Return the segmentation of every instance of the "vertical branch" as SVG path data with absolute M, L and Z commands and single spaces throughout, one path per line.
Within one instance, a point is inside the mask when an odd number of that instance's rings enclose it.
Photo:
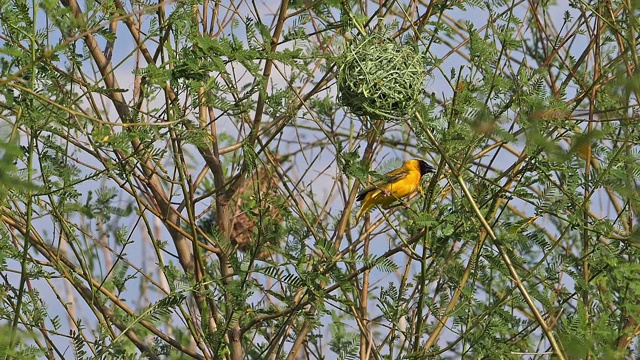
M 464 180 L 428 128 L 422 127 L 429 140 L 437 149 L 446 162 L 449 168 L 454 175 L 472 209 L 496 247 L 512 278 L 532 313 L 548 340 L 555 354 L 561 360 L 565 359 L 562 349 L 556 340 L 551 330 L 542 316 L 521 280 L 513 265 L 509 256 L 505 251 L 499 242 L 491 227 L 478 207 L 470 192 L 467 188 Z M 418 112 L 416 115 L 420 124 L 423 124 L 423 120 Z
M 370 320 L 368 317 L 368 303 L 370 270 L 368 269 L 362 273 L 362 288 L 360 294 L 360 304 L 359 313 L 362 325 L 362 329 L 360 335 L 360 358 L 363 360 L 369 359 L 372 345 L 369 341 Z M 363 256 L 366 260 L 369 255 L 370 238 L 368 237 L 364 241 Z
M 247 179 L 247 166 L 246 161 L 230 186 L 216 198 L 217 224 L 221 232 L 227 236 L 231 233 L 231 211 L 229 204 L 231 198 Z M 260 133 L 260 126 L 265 109 L 267 92 L 273 65 L 273 60 L 267 56 L 262 74 L 263 88 L 258 97 L 256 107 L 254 119 L 245 143 L 251 147 L 256 141 Z M 242 346 L 242 336 L 240 327 L 233 305 L 234 300 L 229 298 L 230 293 L 226 291 L 227 321 L 230 321 L 227 334 L 230 345 L 231 360 L 239 360 L 245 357 Z M 280 5 L 278 16 L 270 43 L 269 52 L 275 52 L 284 27 L 288 5 L 288 0 L 283 0 Z M 220 264 L 223 281 L 228 284 L 232 280 L 234 273 L 226 254 L 220 256 Z M 223 190 L 224 186 L 219 158 L 213 155 L 217 171 L 213 169 L 216 189 Z
M 187 241 L 175 228 L 179 228 L 180 220 L 179 215 L 171 205 L 155 171 L 151 159 L 144 155 L 139 155 L 143 171 L 146 177 L 146 184 L 152 192 L 158 206 L 162 214 L 166 217 L 166 221 L 174 226 L 167 226 L 167 229 L 172 236 L 175 245 L 178 252 L 180 262 L 185 269 L 192 270 L 194 265 L 190 246 Z M 99 47 L 98 43 L 93 34 L 87 32 L 83 38 L 85 43 L 103 78 L 106 88 L 112 90 L 107 95 L 112 102 L 120 118 L 125 123 L 132 121 L 130 110 L 120 90 L 120 86 L 114 73 L 111 62 L 107 59 Z M 81 24 L 85 23 L 83 14 L 76 0 L 69 0 L 64 4 L 70 7 L 75 17 Z M 138 139 L 134 139 L 130 142 L 136 154 L 144 154 L 141 151 L 142 144 Z
M 428 353 L 430 349 L 436 342 L 439 338 L 441 333 L 449 319 L 449 315 L 458 303 L 460 297 L 470 277 L 472 271 L 476 263 L 482 247 L 486 238 L 486 232 L 483 232 L 483 237 L 477 241 L 470 256 L 467 264 L 461 277 L 458 285 L 444 312 L 443 311 L 444 316 L 438 318 L 439 313 L 436 317 L 437 323 L 433 331 L 429 334 L 429 338 L 423 347 L 423 354 Z M 420 344 L 419 339 L 422 334 L 422 329 L 417 326 L 416 331 L 417 331 L 414 340 L 414 352 L 416 352 L 419 345 Z
M 592 85 L 591 90 L 588 96 L 589 102 L 589 117 L 587 127 L 585 134 L 588 140 L 586 147 L 584 177 L 583 184 L 584 188 L 583 212 L 582 236 L 583 248 L 582 265 L 583 269 L 583 278 L 585 286 L 582 292 L 583 309 L 587 323 L 591 320 L 590 279 L 590 254 L 591 250 L 590 241 L 590 219 L 589 210 L 592 184 L 590 183 L 591 171 L 592 150 L 590 136 L 593 130 L 594 122 L 594 118 L 596 111 L 596 104 L 598 93 L 600 86 L 598 83 L 601 73 L 600 69 L 601 63 L 600 51 L 601 43 L 600 39 L 601 33 L 601 28 L 600 15 L 595 16 L 594 32 L 591 37 L 593 53 L 593 63 Z M 591 359 L 591 348 L 586 353 L 586 359 Z M 597 12 L 602 13 L 602 4 L 598 3 L 599 8 Z

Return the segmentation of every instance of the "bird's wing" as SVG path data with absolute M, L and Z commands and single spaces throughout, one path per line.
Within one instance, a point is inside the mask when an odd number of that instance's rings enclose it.
M 377 180 L 359 192 L 356 198 L 357 201 L 361 201 L 365 198 L 366 194 L 374 190 L 380 189 L 387 184 L 394 183 L 403 179 L 409 174 L 409 171 L 403 168 L 399 168 L 389 172 L 385 174 L 378 180 Z

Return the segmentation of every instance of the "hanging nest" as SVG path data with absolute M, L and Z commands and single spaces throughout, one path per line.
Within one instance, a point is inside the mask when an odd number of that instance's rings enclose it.
M 281 241 L 285 238 L 284 229 L 283 209 L 290 205 L 290 199 L 280 195 L 280 179 L 265 166 L 259 166 L 255 172 L 251 174 L 242 187 L 240 187 L 228 205 L 231 212 L 231 225 L 228 237 L 232 246 L 241 252 L 262 260 L 270 258 L 273 253 L 272 249 L 280 246 Z M 216 227 L 217 215 L 214 210 L 208 215 L 198 225 L 207 231 Z M 280 164 L 280 159 L 275 159 L 276 163 Z
M 373 33 L 349 43 L 338 61 L 340 65 L 338 82 L 339 90 L 339 100 L 341 104 L 348 107 L 354 114 L 376 118 L 382 118 L 403 119 L 411 115 L 419 104 L 423 101 L 425 80 L 428 74 L 425 65 L 426 58 L 415 51 L 414 47 L 401 45 L 379 33 Z

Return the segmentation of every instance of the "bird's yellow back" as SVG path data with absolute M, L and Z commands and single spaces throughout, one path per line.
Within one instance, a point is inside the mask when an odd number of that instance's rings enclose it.
M 418 189 L 420 183 L 421 175 L 417 160 L 411 160 L 404 163 L 402 167 L 400 168 L 402 172 L 407 174 L 400 180 L 390 183 L 382 187 L 384 191 L 379 191 L 379 193 L 386 193 L 386 198 L 389 198 L 387 205 L 398 199 L 405 197 L 413 193 Z

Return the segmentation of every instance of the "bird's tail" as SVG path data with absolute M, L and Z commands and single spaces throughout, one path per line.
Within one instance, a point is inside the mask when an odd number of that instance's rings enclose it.
M 369 211 L 371 209 L 372 205 L 367 206 L 366 202 L 365 204 L 364 202 L 356 214 L 356 223 L 359 222 L 363 215 Z

